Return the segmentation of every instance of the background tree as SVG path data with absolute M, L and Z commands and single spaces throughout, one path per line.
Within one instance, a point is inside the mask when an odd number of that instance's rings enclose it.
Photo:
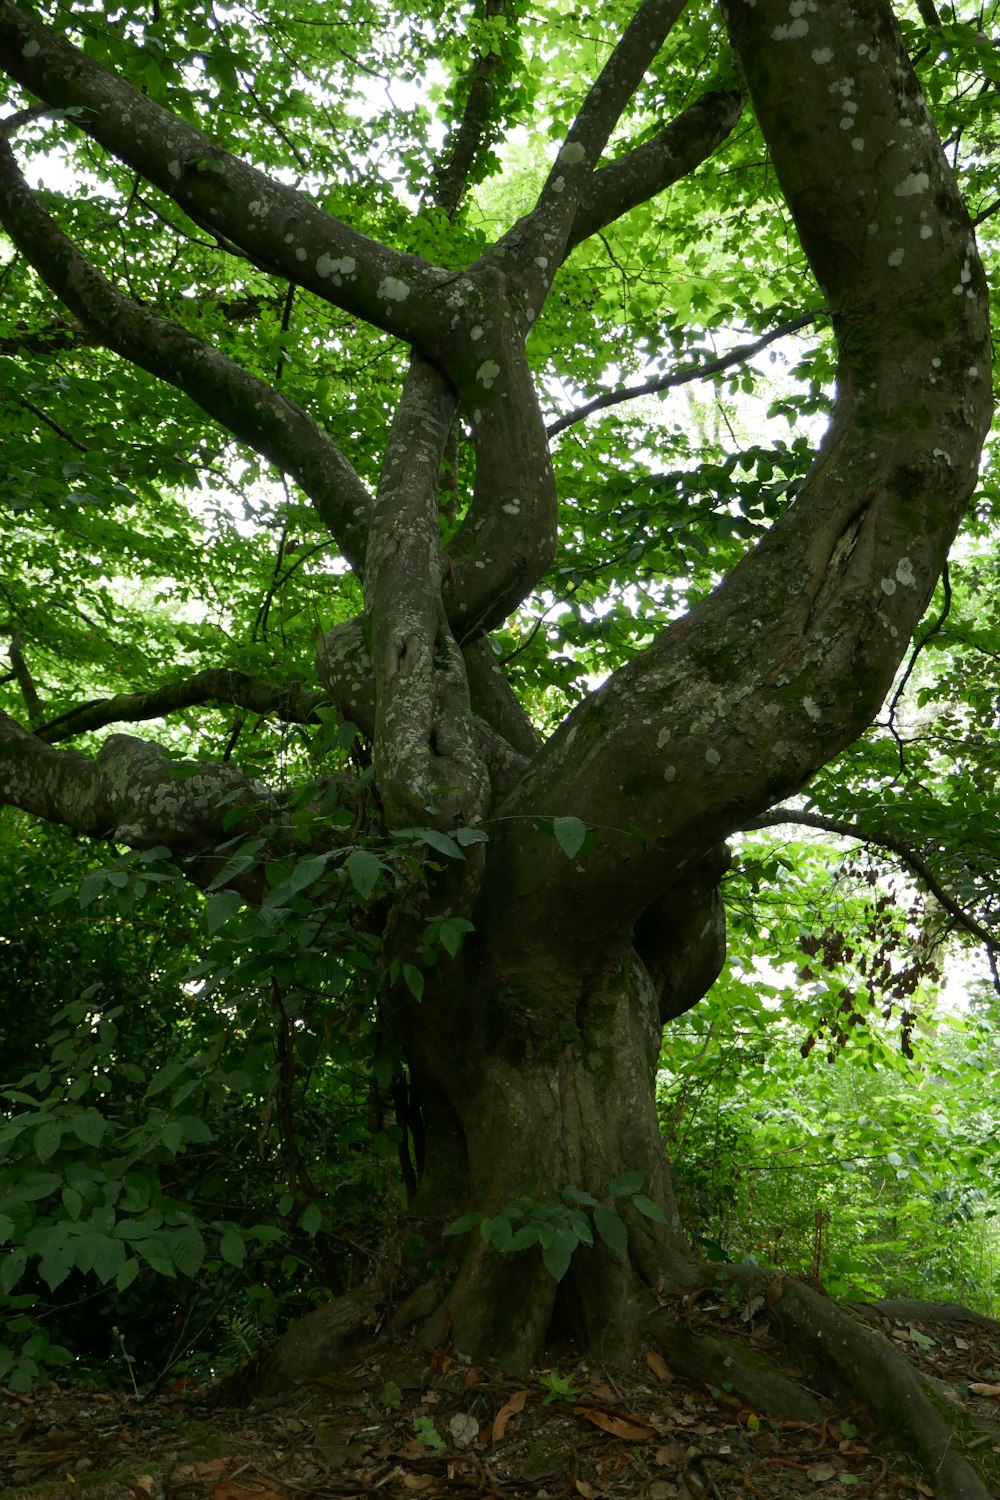
M 475 1355 L 528 1365 L 556 1326 L 617 1357 L 651 1336 L 697 1368 L 704 1358 L 657 1307 L 659 1296 L 699 1284 L 665 1168 L 653 1091 L 661 1028 L 701 1000 L 724 961 L 721 879 L 729 835 L 754 825 L 860 735 L 879 711 L 969 504 L 991 408 L 987 289 L 972 228 L 891 8 L 880 0 L 791 5 L 733 0 L 719 12 L 656 0 L 582 19 L 507 12 L 409 14 L 380 34 L 362 5 L 331 27 L 322 8 L 221 20 L 201 9 L 40 16 L 2 0 L 0 50 L 12 89 L 6 131 L 38 162 L 67 142 L 88 191 L 33 189 L 8 144 L 0 156 L 0 219 L 15 251 L 4 267 L 7 367 L 11 712 L 0 721 L 0 793 L 10 806 L 175 869 L 211 892 L 208 920 L 233 942 L 232 970 L 301 1000 L 299 971 L 277 947 L 298 931 L 298 947 L 368 972 L 415 1171 L 410 1216 L 426 1247 L 400 1318 Z M 835 346 L 835 395 L 815 458 L 802 440 L 721 461 L 646 416 L 637 453 L 619 425 L 618 400 L 738 366 L 780 333 L 828 325 L 807 373 L 820 409 Z M 922 1440 L 960 1484 L 975 1484 L 898 1370 L 801 1288 L 782 1294 L 782 1327 L 844 1354 L 844 1377 L 909 1406 Z M 535 118 L 557 146 L 539 179 L 532 159 L 505 189 L 490 181 L 512 127 Z M 293 1331 L 271 1374 L 319 1367 L 345 1325 L 341 1308 Z M 390 70 L 430 100 L 381 110 L 372 80 Z M 171 716 L 190 727 L 157 740 L 103 732 L 110 724 Z M 559 601 L 571 616 L 550 669 L 544 615 Z M 268 731 L 273 721 L 302 725 L 315 765 Z M 706 329 L 739 330 L 739 354 L 708 357 Z M 980 107 L 966 119 L 977 167 L 991 130 Z M 983 51 L 977 32 L 954 24 L 961 69 Z M 181 681 L 154 665 L 157 657 L 189 668 Z

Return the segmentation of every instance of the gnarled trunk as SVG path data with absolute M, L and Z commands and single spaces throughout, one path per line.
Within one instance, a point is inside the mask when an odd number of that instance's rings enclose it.
M 571 1206 L 563 1191 L 586 1195 L 619 1216 L 628 1234 L 627 1255 L 616 1254 L 595 1229 L 585 1201 L 579 1209 L 593 1232 L 593 1245 L 578 1243 L 565 1276 L 558 1283 L 544 1262 L 540 1246 L 502 1253 L 474 1227 L 451 1254 L 441 1303 L 426 1326 L 426 1337 L 439 1341 L 449 1328 L 459 1348 L 476 1357 L 489 1356 L 511 1367 L 526 1368 L 540 1356 L 552 1331 L 619 1357 L 634 1345 L 634 1317 L 656 1288 L 684 1284 L 691 1260 L 676 1212 L 655 1111 L 655 1073 L 660 1037 L 658 998 L 648 972 L 635 951 L 626 943 L 597 970 L 575 972 L 541 957 L 532 973 L 512 979 L 488 961 L 466 963 L 435 1023 L 435 1005 L 413 1005 L 407 1047 L 421 1099 L 433 1102 L 426 1112 L 427 1180 L 413 1207 L 420 1215 L 426 1195 L 437 1214 L 449 1195 L 434 1177 L 438 1160 L 451 1175 L 462 1160 L 461 1194 L 454 1202 L 454 1217 L 472 1210 L 496 1219 L 518 1199 L 545 1206 Z M 662 1224 L 640 1213 L 626 1196 L 609 1197 L 609 1187 L 625 1173 L 641 1176 L 642 1192 L 662 1214 Z M 461 1157 L 453 1135 L 441 1153 L 434 1136 L 438 1119 L 460 1133 Z

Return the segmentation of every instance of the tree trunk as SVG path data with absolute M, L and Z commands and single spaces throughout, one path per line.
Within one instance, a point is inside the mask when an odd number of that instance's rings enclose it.
M 473 1210 L 494 1219 L 517 1199 L 566 1208 L 563 1189 L 576 1190 L 610 1209 L 609 1186 L 625 1172 L 641 1175 L 642 1192 L 662 1214 L 663 1224 L 642 1215 L 625 1196 L 613 1203 L 629 1235 L 627 1255 L 618 1255 L 594 1232 L 594 1245 L 578 1244 L 566 1274 L 557 1284 L 537 1247 L 501 1254 L 476 1228 L 460 1241 L 448 1264 L 449 1284 L 425 1335 L 436 1342 L 450 1330 L 459 1348 L 474 1357 L 489 1357 L 513 1368 L 527 1368 L 540 1356 L 552 1332 L 619 1359 L 634 1348 L 634 1318 L 656 1288 L 684 1285 L 692 1263 L 675 1207 L 656 1117 L 654 1088 L 660 1036 L 657 995 L 648 971 L 626 942 L 596 971 L 574 972 L 558 956 L 539 955 L 531 970 L 512 975 L 488 960 L 467 964 L 444 1004 L 406 1006 L 407 1050 L 426 1110 L 427 1178 L 413 1207 L 421 1215 L 426 1194 L 437 1212 L 449 1196 L 435 1176 L 438 1161 L 454 1174 L 457 1156 L 452 1135 L 443 1152 L 437 1143 L 435 1121 L 458 1125 L 464 1155 L 461 1198 L 454 1202 L 454 1216 Z

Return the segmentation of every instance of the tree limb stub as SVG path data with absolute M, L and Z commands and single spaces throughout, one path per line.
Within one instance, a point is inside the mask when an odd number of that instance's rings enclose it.
M 250 807 L 265 807 L 271 802 L 267 791 L 231 764 L 173 761 L 155 744 L 123 735 L 110 735 L 95 758 L 76 751 L 55 748 L 24 730 L 6 715 L 0 713 L 0 801 L 65 826 L 87 838 L 104 839 L 141 849 L 165 846 L 177 857 L 213 848 L 226 837 L 225 816 L 240 802 Z

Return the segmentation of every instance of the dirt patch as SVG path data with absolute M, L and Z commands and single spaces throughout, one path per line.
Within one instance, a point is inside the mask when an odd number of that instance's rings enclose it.
M 15 1500 L 86 1496 L 91 1500 L 305 1500 L 358 1495 L 508 1497 L 512 1500 L 561 1500 L 565 1497 L 658 1500 L 785 1500 L 805 1496 L 889 1500 L 935 1493 L 904 1456 L 876 1445 L 867 1412 L 834 1407 L 816 1390 L 825 1413 L 818 1421 L 774 1423 L 723 1387 L 710 1388 L 679 1376 L 653 1351 L 632 1371 L 602 1369 L 596 1362 L 565 1358 L 518 1380 L 442 1349 L 427 1358 L 399 1339 L 374 1346 L 337 1376 L 246 1407 L 220 1406 L 211 1388 L 174 1389 L 143 1400 L 79 1387 L 41 1388 L 29 1397 L 0 1392 L 0 1493 Z M 970 1455 L 983 1447 L 1000 1456 L 1000 1325 L 979 1319 L 915 1317 L 907 1306 L 901 1315 L 870 1309 L 869 1314 L 933 1384 L 941 1400 L 979 1422 L 966 1439 Z M 685 1314 L 696 1332 L 733 1332 L 777 1355 L 765 1324 L 730 1327 L 741 1315 L 703 1298 Z

